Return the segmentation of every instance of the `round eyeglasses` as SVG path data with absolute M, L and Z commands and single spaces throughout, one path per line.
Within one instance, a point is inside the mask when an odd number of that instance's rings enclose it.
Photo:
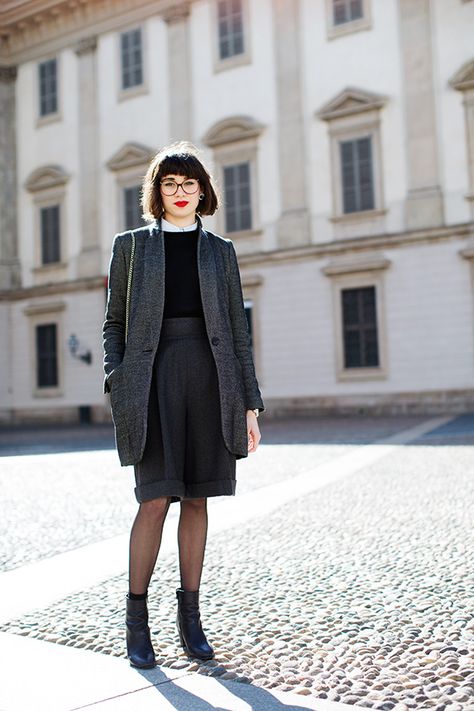
M 171 196 L 175 194 L 179 186 L 181 186 L 186 194 L 192 194 L 198 191 L 199 187 L 199 182 L 195 179 L 188 179 L 180 183 L 170 179 L 166 179 L 160 182 L 162 193 L 167 196 Z

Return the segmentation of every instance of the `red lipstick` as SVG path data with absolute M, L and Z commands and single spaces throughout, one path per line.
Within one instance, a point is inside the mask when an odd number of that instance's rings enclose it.
M 174 203 L 174 204 L 179 207 L 183 207 L 187 205 L 188 203 L 188 201 L 178 201 Z

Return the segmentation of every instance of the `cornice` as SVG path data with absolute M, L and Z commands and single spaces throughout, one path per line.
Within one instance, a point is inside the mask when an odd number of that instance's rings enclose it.
M 185 17 L 189 12 L 190 3 L 195 0 L 143 0 L 139 3 L 133 0 L 7 0 L 7 5 L 3 1 L 0 11 L 0 64 L 16 64 L 41 57 L 46 52 L 58 51 L 66 47 L 75 46 L 83 40 L 102 33 L 127 27 L 130 23 L 139 22 L 158 15 L 165 16 L 171 21 Z
M 95 276 L 97 277 L 79 279 L 74 281 L 60 282 L 46 284 L 0 291 L 0 301 L 17 301 L 25 299 L 57 295 L 62 295 L 66 293 L 71 293 L 83 291 L 94 290 L 106 287 L 106 276 Z
M 306 245 L 249 254 L 239 254 L 239 262 L 242 266 L 267 265 L 274 263 L 296 261 L 304 261 L 310 258 L 321 259 L 328 257 L 362 253 L 368 250 L 390 249 L 394 248 L 416 246 L 423 244 L 433 244 L 454 239 L 472 239 L 472 223 L 468 222 L 446 227 L 426 229 L 410 232 L 404 232 L 365 236 L 315 244 Z

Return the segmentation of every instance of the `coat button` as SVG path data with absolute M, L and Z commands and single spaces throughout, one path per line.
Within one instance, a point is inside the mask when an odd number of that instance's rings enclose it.
M 218 345 L 220 340 L 218 337 L 212 337 L 211 341 L 213 345 Z

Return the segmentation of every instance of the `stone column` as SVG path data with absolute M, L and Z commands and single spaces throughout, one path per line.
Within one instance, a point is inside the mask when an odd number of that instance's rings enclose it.
M 78 257 L 77 272 L 78 277 L 94 276 L 100 273 L 101 267 L 101 258 L 99 232 L 99 211 L 100 207 L 99 184 L 99 137 L 98 114 L 97 61 L 96 54 L 97 40 L 95 36 L 80 41 L 75 49 L 78 59 L 78 95 L 79 118 L 78 124 L 79 134 L 79 175 L 81 251 Z
M 191 140 L 192 83 L 190 79 L 191 69 L 190 44 L 188 21 L 190 11 L 188 2 L 182 2 L 166 10 L 163 17 L 168 26 L 168 65 L 169 69 L 168 80 L 169 106 L 169 142 L 179 140 Z
M 302 110 L 302 98 L 300 68 L 301 64 L 301 47 L 299 22 L 300 10 L 300 0 L 274 0 L 273 5 L 274 30 L 276 55 L 275 60 L 278 123 L 277 124 L 279 173 L 282 211 L 277 225 L 278 243 L 282 248 L 311 242 L 309 215 L 306 202 L 305 170 L 306 156 L 304 128 Z
M 410 229 L 439 226 L 444 223 L 443 198 L 440 186 L 433 75 L 432 46 L 432 34 L 430 18 L 430 0 L 399 0 L 403 87 L 404 89 L 408 174 L 408 192 L 406 202 L 406 227 Z
M 1 157 L 0 166 L 0 289 L 8 289 L 20 286 L 21 280 L 21 272 L 18 257 L 17 197 L 17 167 L 15 83 L 17 71 L 15 66 L 2 66 L 0 70 L 0 153 Z
M 471 60 L 462 67 L 449 82 L 452 87 L 462 93 L 463 101 L 465 122 L 468 177 L 468 192 L 465 198 L 469 201 L 471 220 L 474 224 L 474 61 Z

